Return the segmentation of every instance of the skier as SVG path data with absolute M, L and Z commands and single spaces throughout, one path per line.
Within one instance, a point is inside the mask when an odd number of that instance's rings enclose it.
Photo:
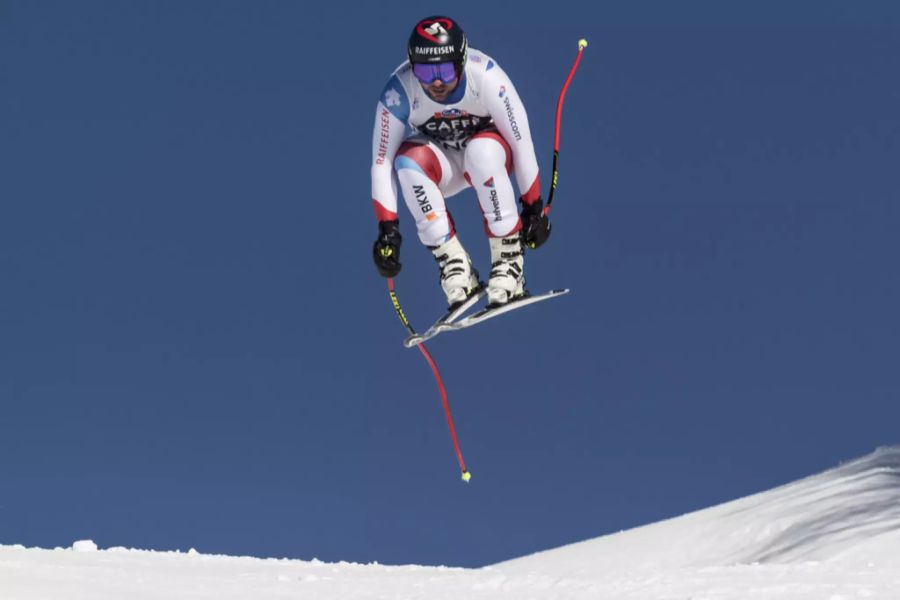
M 456 22 L 445 16 L 432 16 L 417 23 L 408 41 L 408 60 L 394 71 L 383 91 L 377 107 L 373 138 L 372 199 L 380 230 L 372 252 L 380 275 L 391 278 L 400 272 L 399 250 L 401 245 L 394 174 L 408 208 L 415 219 L 419 240 L 431 250 L 440 268 L 441 285 L 452 311 L 479 289 L 479 276 L 458 237 L 445 200 L 468 187 L 475 188 L 490 245 L 491 268 L 487 291 L 489 306 L 498 306 L 525 295 L 523 244 L 535 249 L 546 241 L 551 230 L 548 216 L 543 213 L 538 167 L 525 109 L 510 79 L 493 58 L 469 46 L 464 32 Z M 519 215 L 510 173 L 515 172 L 523 212 Z

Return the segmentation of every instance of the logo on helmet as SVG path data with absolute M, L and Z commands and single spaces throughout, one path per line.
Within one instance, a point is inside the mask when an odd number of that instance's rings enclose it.
M 422 21 L 418 24 L 416 29 L 418 34 L 427 39 L 435 43 L 443 43 L 439 36 L 445 38 L 448 34 L 448 30 L 453 29 L 453 23 L 448 19 L 441 19 L 435 20 L 427 19 Z

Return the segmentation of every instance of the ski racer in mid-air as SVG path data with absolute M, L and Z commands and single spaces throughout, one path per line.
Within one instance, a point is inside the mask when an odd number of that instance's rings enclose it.
M 380 230 L 372 252 L 379 273 L 387 278 L 397 275 L 401 268 L 397 193 L 394 174 L 407 206 L 415 220 L 420 241 L 430 249 L 439 265 L 441 285 L 452 311 L 480 288 L 479 276 L 458 237 L 445 200 L 468 187 L 474 187 L 484 218 L 485 230 L 490 242 L 491 268 L 487 291 L 489 306 L 499 306 L 525 295 L 524 246 L 537 249 L 550 235 L 550 221 L 543 211 L 538 168 L 525 109 L 510 79 L 493 58 L 468 46 L 466 36 L 456 21 L 441 15 L 420 20 L 409 37 L 408 60 L 393 72 L 378 102 L 373 136 L 372 199 Z M 523 210 L 519 215 L 510 174 L 514 172 Z

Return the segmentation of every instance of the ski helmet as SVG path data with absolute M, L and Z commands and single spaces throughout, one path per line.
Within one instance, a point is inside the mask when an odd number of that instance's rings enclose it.
M 422 20 L 416 25 L 409 39 L 408 52 L 410 63 L 427 63 L 452 62 L 461 66 L 465 64 L 467 52 L 467 39 L 461 27 L 453 20 L 444 16 L 433 16 Z

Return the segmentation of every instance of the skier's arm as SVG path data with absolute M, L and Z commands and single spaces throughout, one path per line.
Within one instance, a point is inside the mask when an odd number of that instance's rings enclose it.
M 408 95 L 395 74 L 388 82 L 377 105 L 372 142 L 371 190 L 374 209 L 379 221 L 397 220 L 397 192 L 393 175 L 393 162 L 397 151 L 406 136 L 406 129 L 410 111 Z
M 486 71 L 483 79 L 481 96 L 498 130 L 511 147 L 516 180 L 524 207 L 540 199 L 539 169 L 534 149 L 526 110 L 511 80 L 499 66 L 493 62 Z
M 388 82 L 377 105 L 372 146 L 371 188 L 373 205 L 379 224 L 379 233 L 373 248 L 373 259 L 380 274 L 386 277 L 396 276 L 401 270 L 399 256 L 402 239 L 400 234 L 397 210 L 397 193 L 393 175 L 393 162 L 397 151 L 406 135 L 406 124 L 409 117 L 409 103 L 407 94 L 395 74 Z
M 483 82 L 482 96 L 494 122 L 501 134 L 512 149 L 514 170 L 518 187 L 521 194 L 522 212 L 522 233 L 525 244 L 533 249 L 542 245 L 549 236 L 551 228 L 549 218 L 543 211 L 538 167 L 525 108 L 510 79 L 495 62 L 487 67 Z

